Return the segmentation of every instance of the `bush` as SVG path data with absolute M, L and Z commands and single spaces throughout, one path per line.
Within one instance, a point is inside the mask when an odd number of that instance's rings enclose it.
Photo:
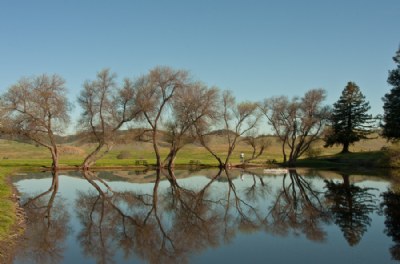
M 305 153 L 306 157 L 311 158 L 315 158 L 321 155 L 322 151 L 320 148 L 313 148 L 310 146 L 308 150 Z
M 122 151 L 117 155 L 117 159 L 129 159 L 133 157 L 131 153 L 128 151 Z
M 382 149 L 383 153 L 384 151 L 384 157 L 382 162 L 384 166 L 389 167 L 395 168 L 399 168 L 400 166 L 400 149 L 397 147 L 391 147 L 389 148 Z

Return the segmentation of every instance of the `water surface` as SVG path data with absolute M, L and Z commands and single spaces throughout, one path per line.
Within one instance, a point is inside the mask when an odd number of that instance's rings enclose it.
M 27 232 L 13 263 L 245 263 L 396 263 L 400 256 L 400 232 L 399 197 L 391 191 L 393 183 L 383 177 L 341 174 L 330 172 L 292 172 L 282 175 L 267 175 L 261 171 L 243 171 L 237 170 L 223 171 L 206 170 L 197 172 L 183 171 L 124 171 L 87 173 L 71 172 L 54 175 L 50 173 L 30 173 L 14 176 L 15 184 L 21 194 L 21 202 L 28 216 Z

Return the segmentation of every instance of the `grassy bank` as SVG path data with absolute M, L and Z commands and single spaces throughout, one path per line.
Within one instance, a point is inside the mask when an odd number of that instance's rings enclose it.
M 336 156 L 341 150 L 340 146 L 329 148 L 324 148 L 322 141 L 316 142 L 312 147 L 312 152 L 307 153 L 299 162 L 299 164 L 313 166 L 321 166 L 325 164 L 329 165 L 346 163 L 347 158 L 351 162 L 367 160 L 376 158 L 382 148 L 388 148 L 393 145 L 378 137 L 371 140 L 363 140 L 351 146 L 350 151 L 355 152 L 347 156 Z M 45 148 L 29 144 L 6 140 L 0 140 L 0 166 L 5 167 L 25 167 L 29 166 L 42 167 L 51 165 L 50 154 Z M 101 159 L 97 161 L 96 166 L 102 167 L 107 166 L 135 166 L 136 160 L 146 160 L 148 164 L 155 164 L 155 158 L 153 150 L 152 143 L 148 142 L 126 141 L 128 142 L 115 145 L 112 150 Z M 75 167 L 81 165 L 85 157 L 96 145 L 85 143 L 78 141 L 61 145 L 60 152 L 60 166 Z M 217 161 L 204 148 L 197 144 L 187 144 L 178 154 L 176 160 L 176 165 L 182 165 L 191 163 L 191 161 L 197 161 L 202 164 L 208 166 L 214 166 L 218 165 Z M 258 158 L 251 162 L 257 164 L 266 164 L 271 161 L 282 162 L 281 144 L 275 136 L 268 139 L 270 143 L 263 154 Z M 215 152 L 223 159 L 225 158 L 227 149 L 225 138 L 218 136 L 214 136 L 211 140 L 210 145 Z M 244 153 L 246 158 L 250 157 L 252 153 L 251 147 L 243 142 L 239 142 L 230 160 L 232 164 L 236 164 L 240 163 L 240 153 Z M 160 140 L 159 145 L 162 157 L 167 156 L 169 144 L 167 142 Z M 368 165 L 369 161 L 364 164 Z
M 312 158 L 306 156 L 298 161 L 298 167 L 306 167 L 330 169 L 355 168 L 353 167 L 367 168 L 384 166 L 393 167 L 400 167 L 400 148 L 395 148 L 381 137 L 371 140 L 365 140 L 357 143 L 351 147 L 352 154 L 338 154 L 341 147 L 323 148 L 322 140 L 313 145 Z M 16 221 L 16 205 L 12 198 L 12 187 L 7 181 L 7 176 L 18 169 L 27 171 L 51 166 L 50 154 L 47 149 L 30 144 L 6 140 L 0 140 L 0 241 L 6 239 Z M 128 142 L 124 144 L 118 144 L 106 155 L 96 163 L 96 168 L 113 167 L 131 167 L 136 166 L 136 160 L 145 160 L 150 165 L 156 164 L 152 144 L 148 142 Z M 93 144 L 74 142 L 61 145 L 60 167 L 73 169 L 81 165 L 85 157 L 96 145 Z M 178 154 L 176 161 L 177 166 L 187 165 L 194 161 L 206 166 L 214 166 L 218 165 L 217 161 L 202 147 L 196 144 L 188 144 Z M 251 162 L 256 165 L 266 165 L 273 161 L 282 162 L 281 146 L 279 141 L 274 137 L 269 137 L 270 143 L 263 155 Z M 252 150 L 250 146 L 240 141 L 230 161 L 234 165 L 240 163 L 239 155 L 244 152 L 246 159 L 251 156 Z M 214 151 L 224 159 L 226 153 L 226 146 L 224 138 L 216 136 L 212 140 L 211 144 Z M 166 156 L 168 152 L 168 143 L 161 141 L 159 145 L 162 156 Z
M 12 187 L 7 181 L 7 176 L 16 169 L 0 167 L 0 241 L 7 239 L 11 228 L 15 223 L 16 219 L 16 208 L 15 203 L 12 198 Z
M 367 169 L 372 168 L 389 167 L 386 153 L 383 151 L 373 151 L 369 152 L 357 152 L 342 154 L 341 153 L 333 155 L 317 156 L 319 157 L 300 159 L 296 164 L 301 167 L 309 167 L 330 169 L 351 168 L 363 168 Z

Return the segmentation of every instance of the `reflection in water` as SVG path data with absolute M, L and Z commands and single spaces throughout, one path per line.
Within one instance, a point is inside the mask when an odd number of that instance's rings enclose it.
M 324 206 L 322 193 L 313 188 L 311 181 L 309 181 L 304 177 L 298 174 L 295 170 L 291 170 L 289 174 L 285 174 L 282 178 L 282 183 L 281 187 L 277 189 L 277 192 L 273 200 L 274 201 L 270 209 L 267 217 L 268 225 L 267 224 L 268 231 L 281 235 L 287 235 L 291 230 L 296 234 L 301 233 L 305 234 L 308 239 L 315 241 L 323 241 L 326 239 L 326 235 L 321 226 L 322 223 L 328 223 L 330 219 L 327 211 Z
M 363 188 L 350 183 L 350 176 L 346 174 L 342 174 L 343 182 L 325 181 L 327 190 L 325 195 L 327 199 L 329 208 L 333 215 L 335 223 L 340 227 L 346 240 L 349 244 L 351 246 L 357 245 L 366 231 L 371 222 L 370 214 L 377 209 L 375 195 L 369 192 L 374 189 L 365 187 Z
M 217 216 L 213 214 L 207 199 L 207 189 L 220 173 L 209 181 L 201 190 L 196 192 L 183 188 L 178 184 L 172 170 L 167 175 L 171 187 L 165 192 L 158 192 L 161 171 L 158 170 L 152 194 L 143 194 L 132 192 L 114 192 L 108 187 L 104 191 L 94 179 L 98 179 L 93 172 L 85 172 L 84 176 L 97 191 L 92 193 L 80 192 L 77 201 L 78 216 L 84 227 L 78 237 L 85 254 L 96 259 L 98 263 L 111 263 L 117 246 L 124 251 L 125 259 L 133 253 L 152 263 L 180 263 L 188 261 L 188 253 L 216 244 L 214 236 L 218 234 L 217 229 L 219 221 Z
M 81 189 L 74 198 L 74 213 L 79 224 L 79 228 L 74 235 L 85 258 L 94 260 L 98 263 L 120 263 L 121 259 L 129 260 L 137 258 L 150 263 L 189 263 L 193 255 L 234 242 L 236 237 L 241 234 L 255 234 L 261 231 L 281 237 L 294 236 L 303 236 L 312 241 L 320 243 L 328 240 L 327 226 L 336 224 L 342 231 L 346 239 L 351 246 L 358 244 L 371 222 L 371 214 L 377 209 L 375 196 L 371 192 L 371 188 L 361 187 L 350 183 L 348 175 L 343 175 L 343 182 L 323 181 L 300 175 L 294 170 L 282 176 L 268 177 L 253 172 L 243 171 L 238 175 L 233 171 L 220 170 L 212 176 L 202 178 L 201 184 L 197 184 L 195 180 L 178 180 L 173 170 L 157 170 L 150 190 L 143 189 L 145 184 L 136 184 L 137 188 L 122 190 L 101 179 L 98 172 L 85 171 L 81 174 L 91 187 L 89 191 Z M 51 187 L 46 191 L 23 202 L 29 218 L 26 242 L 22 246 L 22 259 L 35 259 L 34 263 L 60 263 L 64 256 L 64 243 L 69 230 L 68 224 L 70 217 L 63 200 L 56 195 L 59 187 L 58 175 L 54 173 Z M 398 215 L 399 198 L 395 204 L 391 195 L 385 193 L 382 205 L 383 211 L 386 216 L 386 233 L 391 236 L 396 244 L 391 251 L 396 259 L 400 241 Z
M 57 172 L 53 172 L 52 183 L 50 188 L 46 191 L 24 201 L 22 201 L 22 206 L 26 213 L 28 220 L 26 235 L 27 239 L 22 242 L 22 247 L 24 248 L 23 255 L 21 257 L 24 261 L 38 263 L 58 263 L 63 258 L 64 246 L 64 241 L 68 232 L 68 224 L 69 216 L 63 208 L 63 201 L 55 198 L 59 187 L 59 180 Z
M 388 191 L 382 194 L 383 198 L 383 202 L 381 203 L 381 207 L 386 218 L 385 223 L 386 227 L 384 232 L 389 236 L 390 236 L 395 244 L 390 248 L 390 252 L 392 256 L 392 258 L 396 260 L 400 260 L 400 194 L 392 191 Z

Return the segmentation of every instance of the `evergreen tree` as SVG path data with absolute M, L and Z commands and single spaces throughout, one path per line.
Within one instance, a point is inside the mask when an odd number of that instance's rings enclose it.
M 384 102 L 384 114 L 383 118 L 384 124 L 382 125 L 383 131 L 383 136 L 391 140 L 395 140 L 400 138 L 400 47 L 393 59 L 397 64 L 397 69 L 389 71 L 389 74 L 387 82 L 393 87 L 389 93 L 388 93 L 382 98 Z
M 349 146 L 353 143 L 366 138 L 371 132 L 370 127 L 371 129 L 372 116 L 367 113 L 370 108 L 369 102 L 365 100 L 365 96 L 361 92 L 358 86 L 353 82 L 348 82 L 347 86 L 345 87 L 339 100 L 333 105 L 334 107 L 330 120 L 330 129 L 324 138 L 325 142 L 325 147 L 330 147 L 334 145 L 343 145 L 342 153 L 346 153 L 349 152 Z

